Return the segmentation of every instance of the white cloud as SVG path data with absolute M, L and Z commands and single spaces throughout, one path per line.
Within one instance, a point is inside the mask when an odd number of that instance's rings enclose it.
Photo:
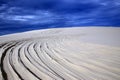
M 13 11 L 18 11 L 16 10 L 21 8 L 17 8 L 13 7 L 15 8 L 11 8 L 6 12 L 0 13 L 0 18 L 8 22 L 10 21 L 15 22 L 21 23 L 32 24 L 37 24 L 41 23 L 39 24 L 44 23 L 52 23 L 56 18 L 57 20 L 57 16 L 54 14 L 48 11 L 39 10 L 37 11 L 33 11 L 35 12 L 31 14 L 30 15 L 28 11 L 28 14 L 21 13 L 19 14 L 14 14 L 17 13 Z
M 18 15 L 14 15 L 12 16 L 8 19 L 19 21 L 27 21 L 31 19 L 33 19 L 37 16 L 31 15 L 22 15 L 24 16 Z

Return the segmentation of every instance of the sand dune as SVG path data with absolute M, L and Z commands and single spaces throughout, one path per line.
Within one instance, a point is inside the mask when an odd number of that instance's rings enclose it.
M 113 27 L 106 28 L 108 27 L 99 28 L 93 27 L 89 28 L 87 27 L 83 28 L 79 28 L 75 27 L 77 28 L 67 28 L 53 29 L 39 30 L 26 32 L 2 36 L 0 36 L 0 69 L 0 80 L 120 80 L 120 37 L 119 39 L 120 32 L 120 28 L 111 28 Z

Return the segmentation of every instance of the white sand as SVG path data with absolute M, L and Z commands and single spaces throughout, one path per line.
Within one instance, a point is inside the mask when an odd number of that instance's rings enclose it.
M 110 27 L 109 28 L 105 27 L 79 27 L 81 28 L 75 27 L 77 28 L 64 28 L 54 29 L 38 30 L 21 33 L 12 34 L 3 36 L 0 36 L 0 47 L 1 69 L 0 80 L 22 80 L 41 80 L 39 79 L 46 80 L 120 80 L 120 36 L 119 38 L 120 32 L 120 28 L 116 28 Z

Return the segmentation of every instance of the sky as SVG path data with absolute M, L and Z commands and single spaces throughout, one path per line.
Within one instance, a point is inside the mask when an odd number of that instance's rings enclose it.
M 64 27 L 68 27 L 85 26 L 108 26 L 106 27 L 112 26 L 119 27 L 120 25 L 120 0 L 0 0 L 0 35 L 3 35 L 13 33 L 26 31 L 40 29 L 53 28 Z

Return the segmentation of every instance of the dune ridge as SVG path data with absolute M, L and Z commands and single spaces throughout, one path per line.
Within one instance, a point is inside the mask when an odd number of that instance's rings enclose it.
M 40 30 L 14 34 L 2 36 L 0 36 L 0 80 L 120 80 L 120 41 L 119 43 L 120 38 L 118 37 L 120 33 L 120 28 L 98 28 L 94 27 L 90 28 L 81 28 L 75 27 L 77 28 L 67 28 Z

